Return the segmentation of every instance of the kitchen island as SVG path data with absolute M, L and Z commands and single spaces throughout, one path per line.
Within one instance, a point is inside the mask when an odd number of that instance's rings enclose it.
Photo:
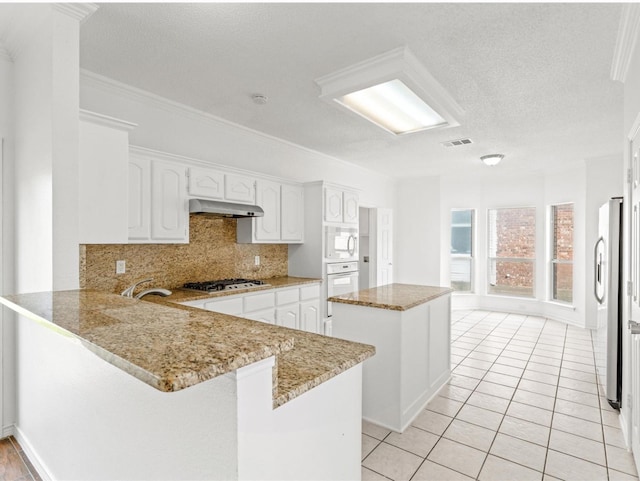
M 0 297 L 0 302 L 17 313 L 18 393 L 21 408 L 15 434 L 36 467 L 48 479 L 352 479 L 360 477 L 361 407 L 361 363 L 375 352 L 371 346 L 339 340 L 168 302 L 148 302 L 93 290 L 73 290 Z
M 339 338 L 370 344 L 376 347 L 376 356 L 363 363 L 363 419 L 398 432 L 403 432 L 450 377 L 450 294 L 451 288 L 403 284 L 391 284 L 328 298 L 333 304 L 333 335 Z

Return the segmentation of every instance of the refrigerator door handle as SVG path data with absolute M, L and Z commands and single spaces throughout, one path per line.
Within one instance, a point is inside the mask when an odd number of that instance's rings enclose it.
M 632 320 L 629 320 L 628 325 L 630 332 L 630 334 L 635 335 L 636 335 L 640 334 L 640 323 L 636 322 Z
M 598 248 L 601 243 L 605 243 L 603 237 L 600 237 L 596 243 L 594 249 L 594 294 L 596 299 L 599 304 L 603 304 L 604 300 L 604 291 L 601 297 L 598 292 L 598 285 L 601 284 L 602 270 L 602 264 L 598 260 Z

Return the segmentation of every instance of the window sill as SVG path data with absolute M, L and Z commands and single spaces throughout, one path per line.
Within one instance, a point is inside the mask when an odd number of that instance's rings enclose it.
M 550 301 L 546 300 L 548 301 L 543 301 L 544 304 L 547 305 L 560 308 L 565 310 L 572 311 L 576 311 L 576 307 L 572 304 L 559 302 L 555 301 Z

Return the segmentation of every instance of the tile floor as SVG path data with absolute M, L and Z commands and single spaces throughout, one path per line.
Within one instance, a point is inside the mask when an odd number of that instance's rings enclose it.
M 452 378 L 403 434 L 394 433 L 369 423 L 363 422 L 362 461 L 362 480 L 430 480 L 533 481 L 580 480 L 617 481 L 638 480 L 632 456 L 624 447 L 617 414 L 599 394 L 590 331 L 577 328 L 544 318 L 476 310 L 472 311 L 454 311 L 452 317 Z
M 41 481 L 41 478 L 35 470 L 23 451 L 21 446 L 13 436 L 0 439 L 0 481 Z

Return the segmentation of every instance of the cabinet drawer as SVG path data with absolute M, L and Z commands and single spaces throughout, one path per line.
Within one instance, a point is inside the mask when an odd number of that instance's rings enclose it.
M 320 297 L 319 285 L 314 284 L 314 285 L 303 287 L 300 288 L 300 300 L 314 299 Z
M 274 292 L 267 293 L 254 295 L 244 297 L 244 313 L 275 307 Z
M 276 292 L 276 304 L 279 305 L 287 304 L 291 303 L 298 302 L 299 298 L 299 291 L 298 287 L 293 289 L 289 289 Z
M 243 315 L 245 318 L 270 324 L 276 324 L 275 315 L 275 309 L 271 308 L 272 309 L 268 309 L 254 312 Z
M 225 314 L 236 315 L 241 315 L 243 311 L 242 310 L 243 305 L 242 298 L 236 298 L 223 300 L 211 301 L 204 304 L 204 309 Z

